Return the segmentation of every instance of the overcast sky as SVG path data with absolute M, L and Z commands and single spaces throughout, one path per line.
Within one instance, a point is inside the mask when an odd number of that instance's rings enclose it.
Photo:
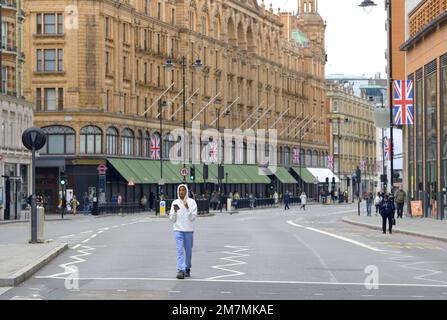
M 386 74 L 386 61 L 385 56 L 387 37 L 385 28 L 386 20 L 386 12 L 384 8 L 384 1 L 380 0 L 375 0 L 376 6 L 372 12 L 368 15 L 358 6 L 362 0 L 319 0 L 319 12 L 323 19 L 327 22 L 326 37 L 326 48 L 328 56 L 328 63 L 326 66 L 326 74 L 342 73 L 352 75 L 364 75 L 373 77 L 375 73 L 380 72 L 383 79 Z M 280 7 L 282 11 L 297 11 L 298 5 L 298 0 L 264 0 L 267 9 L 273 3 L 274 13 Z M 261 0 L 257 1 L 261 4 Z

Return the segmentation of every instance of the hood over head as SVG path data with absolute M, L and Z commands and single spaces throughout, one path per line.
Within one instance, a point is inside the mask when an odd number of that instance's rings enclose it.
M 189 190 L 187 185 L 185 184 L 180 184 L 177 189 L 177 196 L 179 200 L 183 200 L 180 197 L 179 192 L 181 187 L 185 187 L 186 188 L 186 192 L 185 199 L 186 201 L 189 197 Z

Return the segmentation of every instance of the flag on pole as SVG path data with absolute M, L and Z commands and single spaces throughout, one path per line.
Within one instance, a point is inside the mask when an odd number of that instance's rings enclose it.
M 393 82 L 394 92 L 394 123 L 397 125 L 414 125 L 414 116 L 413 85 L 413 81 L 407 80 L 409 81 L 396 80 Z
M 210 142 L 209 145 L 209 158 L 211 163 L 218 163 L 218 146 L 217 142 Z
M 160 140 L 158 136 L 157 135 L 153 135 L 151 139 L 151 159 L 154 160 L 160 160 Z
M 334 165 L 333 161 L 333 157 L 329 155 L 328 157 L 327 155 L 327 165 L 329 169 L 333 170 L 333 165 Z
M 300 164 L 300 152 L 299 148 L 294 148 L 293 155 L 293 160 L 294 164 Z
M 389 161 L 390 159 L 391 161 L 391 139 L 387 138 L 386 138 L 384 142 L 384 146 L 385 160 Z

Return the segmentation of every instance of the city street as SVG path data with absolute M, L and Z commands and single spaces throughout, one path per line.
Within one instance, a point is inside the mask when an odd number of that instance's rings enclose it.
M 90 216 L 76 218 L 70 221 L 54 221 L 45 223 L 45 239 L 69 243 L 70 248 L 25 282 L 15 288 L 0 288 L 0 300 L 43 299 L 193 299 L 229 300 L 246 299 L 272 300 L 281 299 L 447 299 L 447 243 L 399 234 L 383 234 L 379 231 L 350 225 L 341 221 L 342 217 L 357 215 L 356 205 L 325 206 L 312 205 L 305 212 L 296 207 L 284 212 L 282 208 L 239 212 L 232 215 L 224 213 L 215 216 L 198 218 L 195 231 L 191 279 L 176 280 L 176 249 L 170 220 L 145 215 L 111 216 L 98 218 Z M 29 237 L 27 224 L 0 225 L 0 243 L 23 242 Z M 79 273 L 73 276 L 68 268 L 75 266 Z

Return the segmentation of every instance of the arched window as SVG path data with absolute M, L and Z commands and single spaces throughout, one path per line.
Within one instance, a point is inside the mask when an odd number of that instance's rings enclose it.
M 318 156 L 317 151 L 313 151 L 312 158 L 312 166 L 314 167 L 318 167 L 318 158 L 317 158 Z
M 80 154 L 100 154 L 102 151 L 102 133 L 101 129 L 95 126 L 84 126 L 80 131 Z
M 134 153 L 134 134 L 132 130 L 127 128 L 123 130 L 121 137 L 121 151 L 123 155 L 132 156 Z
M 170 139 L 172 140 L 174 139 L 170 137 L 173 136 L 169 133 L 165 133 L 163 139 L 163 150 L 162 148 L 163 159 L 168 159 L 170 150 L 174 143 L 174 141 L 170 141 Z
M 283 149 L 281 146 L 279 149 L 279 164 L 282 165 L 284 164 L 284 160 Z
M 47 136 L 47 140 L 46 145 L 39 151 L 43 154 L 75 154 L 75 131 L 71 127 L 61 126 L 50 126 L 48 127 L 44 127 L 43 129 Z
M 312 164 L 312 152 L 311 150 L 307 150 L 305 156 L 305 165 L 307 166 L 311 166 Z
M 137 156 L 143 156 L 142 149 L 143 151 L 143 138 L 142 131 L 140 130 L 138 130 L 137 135 L 136 151 L 135 154 Z
M 114 127 L 109 127 L 106 132 L 106 138 L 107 150 L 107 154 L 112 155 L 117 155 L 118 153 L 118 133 L 117 129 L 113 128 Z
M 143 151 L 144 156 L 149 158 L 150 156 L 150 135 L 148 131 L 146 131 L 144 137 L 144 153 Z

